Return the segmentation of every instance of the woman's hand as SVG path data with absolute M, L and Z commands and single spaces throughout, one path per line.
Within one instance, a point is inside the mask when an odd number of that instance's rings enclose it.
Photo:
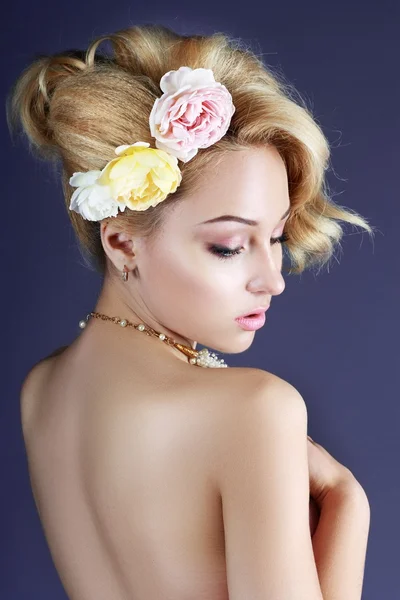
M 320 511 L 328 493 L 334 492 L 335 488 L 342 490 L 344 487 L 349 494 L 365 494 L 363 489 L 350 470 L 339 462 L 323 447 L 308 436 L 308 456 L 310 487 L 310 495 L 315 502 Z M 310 528 L 312 524 L 311 521 L 312 517 L 315 523 L 315 507 L 310 499 Z M 311 517 L 311 510 L 313 514 Z

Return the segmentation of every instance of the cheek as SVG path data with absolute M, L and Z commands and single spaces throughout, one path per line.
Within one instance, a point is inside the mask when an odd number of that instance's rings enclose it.
M 165 307 L 170 315 L 175 309 L 193 319 L 193 314 L 209 314 L 213 306 L 217 312 L 226 305 L 226 298 L 232 299 L 232 295 L 237 287 L 240 280 L 237 272 L 212 257 L 200 260 L 197 255 L 190 256 L 182 252 L 168 250 L 154 254 L 145 266 L 143 277 L 145 284 L 145 295 L 155 311 L 159 314 L 160 308 Z

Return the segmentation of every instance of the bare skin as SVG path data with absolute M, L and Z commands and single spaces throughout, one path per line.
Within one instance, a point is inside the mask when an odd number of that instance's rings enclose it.
M 36 365 L 25 380 L 21 400 L 22 421 L 33 492 L 52 556 L 70 600 L 186 599 L 197 600 L 227 600 L 223 526 L 220 495 L 211 474 L 217 421 L 230 407 L 232 393 L 247 395 L 250 386 L 257 384 L 258 368 L 203 369 L 189 365 L 184 354 L 139 331 L 92 319 L 71 345 Z M 282 234 L 289 201 L 285 168 L 275 149 L 264 149 L 226 155 L 217 175 L 206 177 L 202 196 L 190 198 L 186 206 L 167 221 L 163 236 L 151 248 L 139 239 L 113 231 L 112 221 L 102 223 L 101 236 L 110 267 L 94 310 L 144 323 L 196 349 L 196 340 L 218 352 L 241 353 L 251 345 L 255 332 L 243 331 L 233 320 L 258 306 L 268 306 L 273 295 L 281 294 L 285 286 L 281 273 L 283 248 L 269 240 Z M 233 222 L 223 222 L 198 229 L 196 223 L 224 214 L 238 215 L 260 221 L 256 228 Z M 210 254 L 209 244 L 243 248 L 243 255 L 223 261 Z M 140 274 L 123 282 L 119 277 L 124 265 Z
M 45 361 L 36 367 L 23 413 L 24 432 L 33 491 L 50 550 L 68 596 L 73 600 L 99 599 L 164 598 L 205 598 L 218 600 L 227 598 L 222 521 L 218 494 L 208 477 L 207 463 L 212 459 L 204 444 L 204 432 L 211 431 L 204 398 L 192 391 L 202 389 L 206 378 L 211 388 L 217 374 L 187 365 L 156 350 L 157 342 L 136 331 L 127 347 L 114 338 L 115 346 L 111 348 L 114 324 L 97 324 L 90 340 L 79 340 L 61 354 Z M 212 402 L 208 393 L 206 402 L 210 409 Z

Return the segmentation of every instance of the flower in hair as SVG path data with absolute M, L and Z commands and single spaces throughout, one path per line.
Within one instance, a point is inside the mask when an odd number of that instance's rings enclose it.
M 227 131 L 232 117 L 235 111 L 231 95 L 225 86 L 215 80 L 211 69 L 202 68 L 192 69 L 187 66 L 181 66 L 177 71 L 172 70 L 163 75 L 160 81 L 160 86 L 164 94 L 155 100 L 149 119 L 151 135 L 156 138 L 155 147 L 165 150 L 185 163 L 195 156 L 200 148 L 209 147 L 223 137 Z
M 72 195 L 69 208 L 79 213 L 86 220 L 98 221 L 111 216 L 117 216 L 119 210 L 123 212 L 126 207 L 138 211 L 142 211 L 161 202 L 180 185 L 182 177 L 178 164 L 178 159 L 186 163 L 197 154 L 199 148 L 207 148 L 216 142 L 225 135 L 235 110 L 230 93 L 223 85 L 215 81 L 212 70 L 204 68 L 193 69 L 182 65 L 178 70 L 168 72 L 161 77 L 160 84 L 163 95 L 155 101 L 149 117 L 150 133 L 155 139 L 156 148 L 151 148 L 149 143 L 140 141 L 130 145 L 119 145 L 114 152 L 119 156 L 112 160 L 101 170 L 92 170 L 85 173 L 75 171 L 69 181 L 70 185 L 77 188 Z
M 155 206 L 166 198 L 168 194 L 175 192 L 181 181 L 182 177 L 176 158 L 163 150 L 151 148 L 149 143 L 143 142 L 137 142 L 131 145 L 120 146 L 114 151 L 120 156 L 111 161 L 105 166 L 99 179 L 99 183 L 109 186 L 113 197 L 118 201 L 123 202 L 132 210 L 145 210 L 150 206 Z
M 114 152 L 119 156 L 112 160 L 100 171 L 89 171 L 85 173 L 74 173 L 69 181 L 72 186 L 78 186 L 71 198 L 70 209 L 80 213 L 85 219 L 97 221 L 110 216 L 117 216 L 118 210 L 124 211 L 126 206 L 132 210 L 141 211 L 151 206 L 155 206 L 166 198 L 168 194 L 175 192 L 181 181 L 182 176 L 177 163 L 177 158 L 160 149 L 149 148 L 150 144 L 146 142 L 137 142 L 131 145 L 118 146 Z
M 98 221 L 110 216 L 117 216 L 119 208 L 123 212 L 125 209 L 125 204 L 116 202 L 111 196 L 109 187 L 98 183 L 98 179 L 101 174 L 101 171 L 92 170 L 84 173 L 78 172 L 73 174 L 69 181 L 70 185 L 77 188 L 72 195 L 69 208 L 81 214 L 84 219 L 94 221 Z

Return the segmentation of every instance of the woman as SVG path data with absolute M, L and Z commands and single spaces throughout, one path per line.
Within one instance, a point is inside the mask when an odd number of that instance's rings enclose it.
M 113 58 L 95 52 L 103 37 L 93 41 L 86 53 L 72 52 L 37 59 L 18 79 L 10 97 L 9 120 L 12 127 L 20 120 L 31 143 L 46 157 L 61 159 L 66 207 L 84 255 L 103 277 L 103 285 L 95 307 L 79 324 L 83 330 L 73 343 L 42 360 L 27 374 L 21 390 L 21 415 L 33 492 L 50 551 L 68 596 L 73 600 L 170 599 L 245 600 L 360 598 L 369 522 L 369 505 L 364 491 L 352 473 L 307 436 L 307 410 L 303 398 L 292 385 L 266 370 L 229 367 L 215 355 L 196 349 L 197 341 L 227 354 L 248 350 L 274 296 L 283 293 L 283 243 L 296 273 L 328 261 L 342 235 L 339 219 L 373 231 L 361 216 L 336 205 L 327 195 L 324 175 L 330 155 L 327 140 L 306 107 L 295 101 L 292 88 L 270 72 L 250 50 L 224 35 L 182 36 L 163 26 L 134 26 L 109 36 L 114 52 Z

